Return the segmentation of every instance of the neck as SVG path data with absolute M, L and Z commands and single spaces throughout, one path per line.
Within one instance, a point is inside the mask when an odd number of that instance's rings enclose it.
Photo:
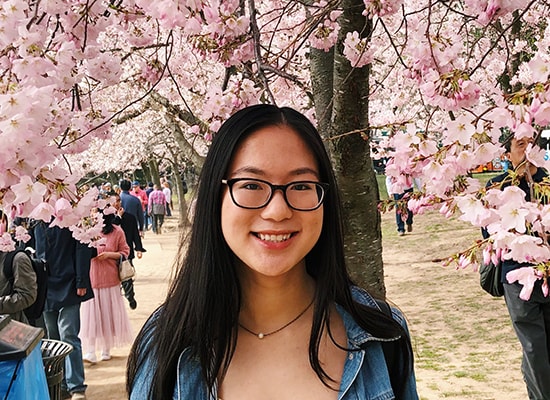
M 269 286 L 256 281 L 243 285 L 243 304 L 240 312 L 239 321 L 241 324 L 254 331 L 268 332 L 279 328 L 294 318 L 308 306 L 313 301 L 315 290 L 315 281 L 307 274 L 302 280 L 275 284 L 271 281 Z

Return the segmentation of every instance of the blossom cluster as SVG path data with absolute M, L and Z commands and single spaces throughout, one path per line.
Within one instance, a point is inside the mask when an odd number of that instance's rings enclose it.
M 363 15 L 370 17 L 377 16 L 382 17 L 394 14 L 399 11 L 399 8 L 403 5 L 403 0 L 363 0 L 365 6 L 365 10 L 363 11 Z

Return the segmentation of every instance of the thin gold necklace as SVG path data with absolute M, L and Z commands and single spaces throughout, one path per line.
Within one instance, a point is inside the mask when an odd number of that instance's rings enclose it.
M 272 335 L 281 331 L 295 322 L 302 316 L 306 313 L 306 312 L 312 305 L 314 301 L 315 300 L 312 300 L 305 309 L 301 312 L 293 319 L 292 320 L 281 327 L 271 332 L 266 333 L 262 333 L 262 332 L 257 333 L 249 329 L 244 326 L 239 322 L 239 326 L 246 331 L 251 334 L 255 336 L 259 339 L 263 339 L 264 337 Z

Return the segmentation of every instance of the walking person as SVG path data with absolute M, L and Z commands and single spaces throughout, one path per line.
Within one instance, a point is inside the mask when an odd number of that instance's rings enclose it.
M 147 230 L 146 214 L 148 206 L 148 195 L 146 191 L 141 188 L 140 183 L 140 182 L 136 180 L 132 184 L 132 189 L 129 194 L 131 194 L 139 199 L 141 203 L 142 207 L 142 211 L 144 215 L 144 230 Z
M 143 247 L 141 237 L 138 230 L 136 221 L 133 215 L 125 212 L 121 205 L 120 199 L 120 195 L 115 195 L 115 202 L 114 206 L 117 212 L 114 222 L 115 224 L 120 226 L 124 232 L 127 243 L 129 247 L 129 252 L 128 259 L 133 267 L 133 259 L 137 256 L 138 260 L 142 258 L 142 253 L 147 251 Z M 124 291 L 125 296 L 129 303 L 130 308 L 133 310 L 137 308 L 137 302 L 135 298 L 134 283 L 133 277 L 130 279 L 126 280 L 121 283 Z
M 166 216 L 169 217 L 172 215 L 173 204 L 172 203 L 172 195 L 169 182 L 168 181 L 164 181 L 162 185 L 162 192 L 164 193 L 166 201 Z
M 152 228 L 152 218 L 149 214 L 148 210 L 148 206 L 144 211 L 145 231 L 149 230 L 150 225 Z M 145 191 L 146 194 L 149 202 L 149 197 L 151 193 L 154 189 L 154 186 L 152 182 L 149 182 L 148 185 L 147 189 Z
M 142 203 L 138 198 L 130 193 L 131 184 L 130 181 L 124 179 L 120 181 L 121 194 L 120 192 L 121 206 L 124 208 L 125 212 L 132 214 L 136 219 L 139 232 L 142 237 L 144 232 L 144 215 Z
M 405 321 L 397 308 L 386 314 L 368 292 L 354 285 L 345 267 L 341 203 L 335 177 L 321 137 L 308 119 L 294 110 L 270 105 L 257 105 L 240 110 L 225 122 L 215 136 L 202 169 L 197 195 L 196 211 L 189 242 L 181 245 L 178 271 L 165 301 L 144 325 L 130 353 L 127 371 L 127 389 L 131 399 L 262 399 L 387 399 L 418 400 L 413 369 L 413 355 Z
M 506 276 L 509 272 L 530 265 L 510 259 L 501 262 L 504 297 L 514 329 L 522 347 L 522 371 L 528 394 L 530 400 L 550 400 L 550 297 L 544 295 L 542 287 L 543 281 L 537 280 L 529 300 L 524 300 L 519 297 L 522 287 L 518 282 L 508 283 Z M 524 192 L 526 201 L 532 201 L 531 194 L 532 183 L 540 182 L 548 176 L 547 171 L 531 164 L 526 158 L 525 151 L 532 139 L 526 138 L 516 139 L 512 134 L 504 140 L 505 154 L 511 163 L 517 186 Z M 488 188 L 497 187 L 502 190 L 512 184 L 512 178 L 508 171 L 491 179 L 487 184 Z M 486 229 L 482 230 L 484 238 L 488 238 L 489 234 Z
M 405 223 L 407 232 L 412 232 L 413 228 L 413 212 L 408 207 L 407 202 L 409 198 L 409 194 L 413 192 L 413 181 L 408 177 L 404 177 L 403 181 L 397 182 L 394 177 L 386 176 L 386 186 L 389 197 L 394 199 L 395 203 L 395 210 L 397 230 L 399 236 L 405 235 Z
M 84 360 L 91 363 L 97 362 L 96 348 L 101 349 L 101 361 L 107 361 L 111 359 L 111 348 L 119 347 L 132 342 L 132 333 L 129 318 L 120 291 L 121 284 L 118 273 L 118 263 L 122 255 L 127 258 L 130 252 L 124 233 L 121 227 L 114 224 L 116 210 L 110 206 L 101 212 L 104 224 L 101 235 L 105 240 L 98 249 L 97 254 L 91 261 L 90 275 L 94 298 L 82 306 L 81 315 L 83 321 L 80 336 L 83 344 Z
M 162 234 L 162 226 L 164 221 L 164 217 L 166 213 L 167 202 L 164 193 L 160 189 L 159 185 L 155 184 L 154 189 L 151 193 L 149 197 L 148 212 L 152 217 L 152 229 L 154 233 L 158 234 Z
M 63 380 L 61 384 L 63 399 L 81 400 L 86 399 L 85 393 L 86 389 L 81 341 L 79 335 L 81 326 L 80 311 L 81 304 L 90 300 L 93 296 L 90 281 L 90 263 L 93 253 L 92 248 L 74 239 L 71 232 L 68 228 L 50 227 L 45 223 L 41 222 L 34 226 L 34 234 L 37 257 L 46 260 L 49 269 L 46 305 L 43 314 L 48 338 L 65 342 L 71 345 L 73 349 L 65 359 Z

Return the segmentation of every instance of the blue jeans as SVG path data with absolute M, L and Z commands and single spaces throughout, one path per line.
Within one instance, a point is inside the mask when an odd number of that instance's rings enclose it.
M 71 393 L 78 392 L 84 392 L 88 386 L 84 384 L 84 367 L 82 355 L 81 341 L 79 337 L 80 325 L 80 304 L 64 307 L 57 311 L 44 311 L 44 319 L 49 339 L 60 340 L 73 346 L 73 350 L 65 359 L 65 371 L 62 388 Z
M 398 207 L 396 203 L 396 220 L 397 228 L 398 232 L 405 232 L 405 221 L 407 225 L 413 225 L 413 213 L 408 208 L 406 204 Z M 407 189 L 404 193 L 398 194 L 393 194 L 394 200 L 398 201 L 404 197 L 406 193 L 409 193 L 413 191 L 412 187 L 411 189 Z M 405 217 L 402 214 L 406 212 L 407 213 Z
M 541 288 L 541 281 L 536 283 L 530 300 L 524 301 L 518 297 L 522 287 L 519 283 L 504 284 L 504 292 L 506 304 L 515 330 L 523 349 L 522 372 L 527 388 L 529 399 L 534 400 L 550 400 L 550 297 L 544 297 Z
M 144 231 L 147 231 L 150 223 L 150 215 L 149 217 L 148 213 L 146 209 L 144 212 Z

